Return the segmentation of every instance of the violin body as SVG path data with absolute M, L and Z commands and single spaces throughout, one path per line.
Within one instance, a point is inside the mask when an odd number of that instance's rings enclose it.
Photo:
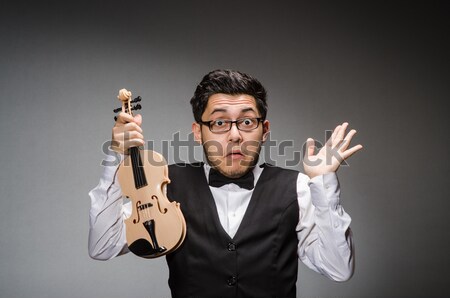
M 167 254 L 178 248 L 182 243 L 186 234 L 186 223 L 180 208 L 180 204 L 167 198 L 167 185 L 170 181 L 168 175 L 168 166 L 163 156 L 155 151 L 141 149 L 137 147 L 129 148 L 129 153 L 119 166 L 117 174 L 123 195 L 131 201 L 132 207 L 132 215 L 125 221 L 127 242 L 129 250 L 138 256 L 145 258 L 156 258 Z M 131 92 L 121 89 L 118 98 L 124 102 L 121 110 L 130 114 L 135 107 L 131 107 L 132 103 L 140 101 L 140 97 L 131 101 Z
M 129 218 L 125 220 L 127 241 L 130 251 L 139 256 L 146 258 L 153 258 L 161 256 L 171 252 L 180 246 L 184 239 L 186 234 L 185 223 L 180 207 L 180 203 L 168 201 L 166 194 L 166 190 L 167 184 L 171 182 L 168 178 L 168 168 L 163 156 L 156 152 L 149 150 L 139 150 L 143 168 L 148 184 L 147 186 L 137 189 L 133 179 L 129 179 L 133 176 L 132 164 L 130 155 L 123 161 L 118 170 L 118 178 L 122 189 L 123 195 L 130 199 L 132 203 L 132 214 Z

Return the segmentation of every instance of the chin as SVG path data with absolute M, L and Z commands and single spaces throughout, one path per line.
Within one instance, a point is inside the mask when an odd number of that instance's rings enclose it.
M 222 173 L 228 177 L 233 178 L 238 178 L 244 175 L 248 172 L 248 168 L 249 167 L 245 168 L 240 167 L 238 168 L 225 169 L 224 173 Z
M 246 161 L 240 160 L 242 161 L 237 161 L 232 164 L 233 165 L 226 165 L 225 161 L 223 166 L 219 165 L 217 168 L 219 172 L 220 172 L 224 175 L 231 178 L 237 178 L 242 176 L 246 174 L 254 165 L 254 163 Z

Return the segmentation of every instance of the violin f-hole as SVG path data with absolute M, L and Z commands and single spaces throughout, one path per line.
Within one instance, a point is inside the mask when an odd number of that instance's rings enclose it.
M 156 195 L 152 195 L 152 199 L 155 200 L 156 200 L 158 208 L 159 211 L 161 211 L 159 212 L 163 214 L 167 213 L 168 209 L 166 208 L 163 209 L 165 210 L 161 210 L 161 208 L 160 204 L 158 200 L 158 197 Z

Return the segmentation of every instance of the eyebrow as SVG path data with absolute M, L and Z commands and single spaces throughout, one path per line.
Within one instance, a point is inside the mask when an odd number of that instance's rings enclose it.
M 227 109 L 221 108 L 217 108 L 213 110 L 210 114 L 211 115 L 217 112 L 227 112 Z M 247 112 L 252 111 L 256 113 L 256 111 L 251 107 L 247 107 L 249 108 L 245 108 L 241 110 L 241 113 L 243 113 Z

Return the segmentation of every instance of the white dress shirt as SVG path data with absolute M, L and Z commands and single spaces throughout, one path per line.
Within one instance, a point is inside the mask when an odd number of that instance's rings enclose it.
M 344 281 L 349 279 L 353 273 L 354 267 L 354 251 L 351 232 L 349 227 L 351 219 L 340 204 L 340 191 L 338 179 L 335 173 L 330 173 L 310 179 L 305 174 L 299 173 L 296 186 L 299 208 L 299 222 L 296 228 L 298 240 L 298 258 L 311 269 L 324 275 L 335 281 Z M 127 245 L 124 220 L 130 216 L 132 208 L 130 202 L 124 203 L 120 187 L 116 178 L 117 166 L 105 166 L 99 184 L 88 193 L 91 199 L 90 218 L 89 253 L 92 258 L 100 260 L 107 260 L 129 251 Z M 232 183 L 218 187 L 210 187 L 215 203 L 221 224 L 232 239 L 238 229 L 250 201 L 253 190 L 244 189 Z M 257 166 L 253 171 L 256 184 L 264 168 Z M 210 166 L 205 163 L 204 170 L 208 180 Z

